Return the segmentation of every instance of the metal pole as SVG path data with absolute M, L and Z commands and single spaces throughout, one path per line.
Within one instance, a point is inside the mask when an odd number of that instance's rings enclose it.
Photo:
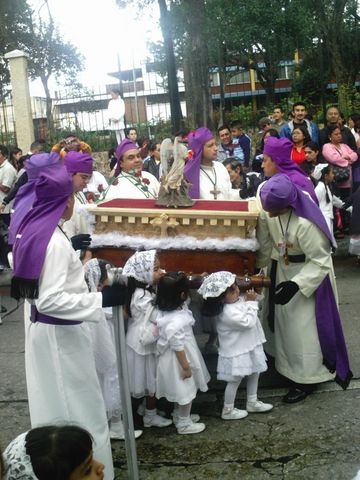
M 132 66 L 133 81 L 134 89 L 135 105 L 136 121 L 138 126 L 140 122 L 139 115 L 138 101 L 137 92 L 137 87 L 136 82 L 137 84 L 136 75 L 134 61 L 134 54 L 132 60 L 133 61 Z
M 139 476 L 137 458 L 134 429 L 132 410 L 127 361 L 126 352 L 125 332 L 122 306 L 113 307 L 113 315 L 115 319 L 114 326 L 115 339 L 118 371 L 119 383 L 122 406 L 122 414 L 124 429 L 126 453 L 129 477 L 130 480 L 138 480 Z

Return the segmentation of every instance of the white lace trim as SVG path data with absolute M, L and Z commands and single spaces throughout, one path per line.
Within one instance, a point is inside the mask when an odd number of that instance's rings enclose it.
M 9 444 L 4 453 L 5 471 L 5 480 L 38 480 L 33 471 L 30 457 L 26 452 L 26 438 L 28 431 L 20 435 Z

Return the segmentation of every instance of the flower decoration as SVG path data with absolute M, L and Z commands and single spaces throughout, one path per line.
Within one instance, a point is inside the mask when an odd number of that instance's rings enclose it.
M 104 190 L 103 184 L 99 184 L 97 188 L 99 193 L 102 193 Z

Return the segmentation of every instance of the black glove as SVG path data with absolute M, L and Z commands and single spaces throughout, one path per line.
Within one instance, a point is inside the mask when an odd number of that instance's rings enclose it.
M 104 287 L 102 290 L 102 306 L 107 307 L 116 306 L 125 304 L 126 300 L 126 296 L 127 290 L 123 285 L 113 284 L 114 285 Z
M 92 240 L 90 234 L 79 234 L 72 237 L 71 238 L 72 247 L 76 250 L 80 250 L 87 249 L 90 245 Z
M 276 286 L 274 298 L 274 303 L 277 304 L 284 305 L 288 303 L 293 297 L 297 292 L 299 289 L 299 287 L 295 282 L 291 281 L 284 281 L 286 282 L 282 282 Z

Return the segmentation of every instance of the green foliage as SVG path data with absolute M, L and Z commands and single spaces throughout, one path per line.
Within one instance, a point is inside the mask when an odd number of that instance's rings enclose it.
M 31 23 L 31 12 L 26 0 L 1 0 L 0 3 L 0 100 L 6 96 L 9 91 L 10 76 L 9 72 L 8 61 L 4 58 L 4 54 L 16 49 L 21 50 L 30 41 Z
M 29 54 L 29 58 L 28 67 L 31 78 L 40 78 L 47 81 L 52 74 L 57 78 L 61 77 L 72 80 L 76 78 L 77 73 L 83 69 L 83 57 L 74 45 L 69 42 L 64 41 L 56 25 L 51 21 L 48 23 L 41 22 L 33 25 L 32 42 L 25 47 Z
M 244 104 L 237 106 L 233 107 L 226 121 L 240 120 L 244 128 L 254 127 L 257 123 L 257 114 L 255 114 L 251 105 L 245 105 Z
M 85 142 L 91 147 L 93 152 L 106 151 L 110 149 L 111 147 L 116 145 L 116 140 L 112 139 L 109 131 L 107 130 L 100 131 L 94 132 L 89 132 L 84 130 L 78 129 L 70 133 L 69 130 L 59 130 L 61 129 L 53 131 L 51 135 L 49 134 L 47 138 L 45 138 L 47 148 L 50 149 L 53 145 L 57 143 L 61 140 L 66 136 L 72 133 L 77 136 L 80 140 Z

